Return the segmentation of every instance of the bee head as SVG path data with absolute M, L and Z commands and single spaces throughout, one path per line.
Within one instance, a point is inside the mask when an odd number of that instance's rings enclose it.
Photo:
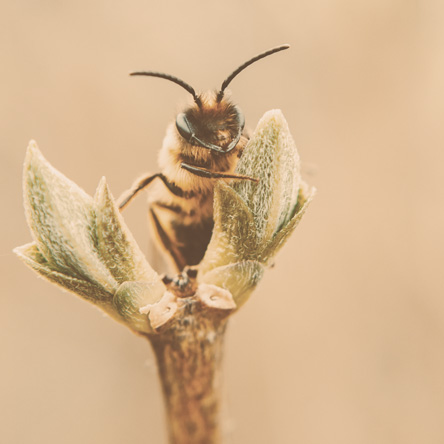
M 241 136 L 245 122 L 243 114 L 238 107 L 224 98 L 224 92 L 228 85 L 240 72 L 253 63 L 272 54 L 289 48 L 289 45 L 282 45 L 257 55 L 240 66 L 225 79 L 219 91 L 214 95 L 197 95 L 193 87 L 177 77 L 164 73 L 149 71 L 131 73 L 130 75 L 140 75 L 164 78 L 181 86 L 193 96 L 195 104 L 176 117 L 176 127 L 181 137 L 190 144 L 222 153 L 227 153 L 235 148 Z
M 241 136 L 245 123 L 244 115 L 238 107 L 229 101 L 222 98 L 218 100 L 218 94 L 210 93 L 198 96 L 198 102 L 181 113 L 176 116 L 176 127 L 180 135 L 190 144 L 222 153 L 227 153 L 235 148 Z

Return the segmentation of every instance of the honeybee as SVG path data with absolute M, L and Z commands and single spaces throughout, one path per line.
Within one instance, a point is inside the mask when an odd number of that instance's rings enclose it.
M 289 48 L 289 45 L 282 45 L 255 56 L 244 63 L 231 73 L 223 82 L 220 90 L 197 94 L 193 87 L 177 77 L 165 73 L 150 71 L 132 72 L 131 76 L 145 76 L 158 77 L 176 83 L 192 95 L 194 103 L 176 116 L 176 120 L 169 125 L 158 157 L 161 173 L 146 174 L 135 181 L 131 188 L 122 194 L 118 200 L 120 211 L 142 190 L 150 185 L 148 196 L 150 226 L 158 245 L 165 251 L 178 271 L 182 271 L 185 267 L 199 264 L 203 257 L 211 237 L 213 228 L 213 190 L 216 179 L 245 180 L 258 181 L 252 177 L 239 175 L 234 173 L 235 168 L 249 139 L 244 127 L 245 121 L 243 114 L 237 105 L 225 97 L 225 90 L 232 80 L 243 70 L 260 59 Z

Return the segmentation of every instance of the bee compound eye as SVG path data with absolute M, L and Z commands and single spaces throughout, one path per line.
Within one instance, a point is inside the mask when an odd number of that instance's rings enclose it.
M 245 123 L 245 119 L 243 114 L 241 110 L 236 106 L 237 117 L 238 119 L 239 127 L 241 131 L 244 129 Z
M 185 140 L 190 141 L 193 136 L 193 132 L 189 123 L 184 113 L 181 113 L 177 115 L 176 120 L 176 127 L 179 133 Z

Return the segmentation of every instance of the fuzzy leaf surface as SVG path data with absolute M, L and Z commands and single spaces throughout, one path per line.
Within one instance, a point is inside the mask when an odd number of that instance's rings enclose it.
M 95 236 L 95 215 L 93 199 L 74 183 L 50 165 L 43 157 L 35 144 L 32 141 L 28 148 L 24 169 L 24 192 L 25 210 L 28 223 L 39 251 L 47 261 L 50 268 L 63 274 L 78 279 L 83 279 L 101 286 L 107 292 L 113 293 L 118 285 L 116 281 L 101 259 L 96 248 L 97 240 Z
M 238 309 L 246 301 L 262 277 L 264 272 L 264 266 L 256 261 L 249 260 L 222 266 L 212 269 L 201 277 L 200 282 L 205 283 L 212 284 L 227 290 L 231 293 Z
M 149 322 L 146 314 L 140 313 L 140 308 L 150 304 L 155 304 L 160 301 L 164 293 L 165 289 L 164 285 L 152 284 L 142 281 L 127 281 L 120 285 L 113 299 L 113 304 L 120 316 L 124 319 L 127 324 L 137 331 L 145 333 L 152 333 L 153 331 Z
M 214 197 L 214 222 L 213 235 L 204 258 L 200 266 L 201 273 L 205 273 L 214 268 L 229 264 L 248 260 L 255 255 L 257 244 L 257 239 L 255 226 L 252 213 L 239 195 L 228 185 L 220 181 L 215 188 Z
M 248 181 L 237 181 L 231 186 L 244 201 L 252 212 L 259 243 L 267 242 L 291 217 L 291 212 L 296 204 L 301 180 L 299 156 L 294 142 L 289 130 L 288 125 L 280 110 L 271 110 L 264 114 L 259 122 L 251 139 L 247 145 L 237 166 L 236 172 L 240 174 L 258 178 L 260 183 Z
M 48 262 L 40 252 L 35 242 L 15 248 L 14 251 L 18 256 L 22 260 L 42 277 L 51 282 L 56 284 L 69 291 L 76 294 L 89 301 L 101 305 L 109 305 L 112 295 L 105 290 L 100 286 L 94 283 L 55 271 L 51 268 Z
M 129 281 L 144 281 L 152 283 L 157 283 L 165 289 L 158 274 L 151 268 L 126 225 L 117 207 L 106 183 L 105 178 L 102 178 L 97 189 L 94 202 L 96 217 L 97 247 L 98 252 L 102 260 L 118 283 Z

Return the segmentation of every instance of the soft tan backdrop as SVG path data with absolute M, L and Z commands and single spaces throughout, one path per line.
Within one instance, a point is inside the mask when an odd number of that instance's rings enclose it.
M 92 194 L 102 174 L 106 176 L 116 196 L 141 172 L 156 169 L 156 157 L 166 126 L 188 94 L 179 87 L 158 79 L 131 79 L 127 75 L 131 70 L 154 69 L 176 74 L 200 89 L 214 88 L 245 59 L 277 44 L 290 43 L 293 48 L 248 68 L 230 86 L 251 127 L 267 109 L 282 108 L 301 152 L 306 180 L 318 187 L 318 195 L 295 234 L 248 304 L 232 320 L 226 347 L 226 426 L 229 444 L 415 444 L 444 443 L 444 347 L 443 208 L 444 8 L 439 0 L 315 0 L 146 2 L 2 0 L 0 7 L 0 133 L 2 198 L 1 293 L 0 442 L 7 444 L 78 444 L 165 443 L 163 409 L 151 351 L 147 344 L 87 304 L 37 278 L 11 254 L 12 247 L 31 241 L 22 210 L 21 171 L 26 145 L 34 137 L 50 162 Z M 149 251 L 143 197 L 124 214 L 141 245 Z

